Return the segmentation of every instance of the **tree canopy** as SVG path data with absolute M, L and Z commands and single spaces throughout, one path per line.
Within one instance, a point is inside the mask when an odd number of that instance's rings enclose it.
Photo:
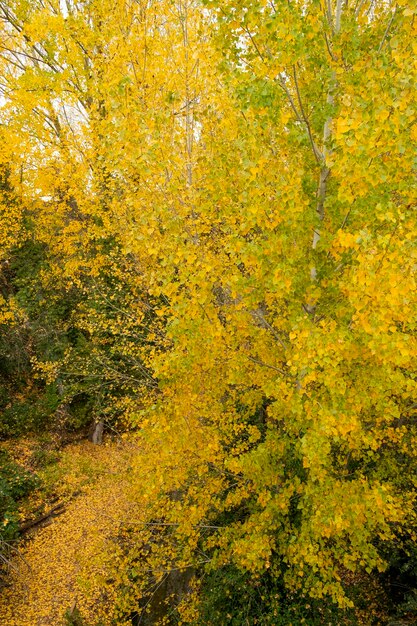
M 0 58 L 1 121 L 0 187 L 2 371 L 5 393 L 43 396 L 40 421 L 56 425 L 57 415 L 73 427 L 92 419 L 124 430 L 140 449 L 132 464 L 131 498 L 144 503 L 148 525 L 126 542 L 126 572 L 135 569 L 135 591 L 125 593 L 120 615 L 127 615 L 146 594 L 147 572 L 190 568 L 211 577 L 231 568 L 250 579 L 347 610 L 354 607 L 351 579 L 384 572 L 394 549 L 407 552 L 415 537 L 416 427 L 416 149 L 417 7 L 408 1 L 217 0 L 0 0 L 1 39 Z M 187 597 L 179 610 L 185 623 L 197 623 L 198 606 Z M 279 605 L 269 604 L 270 620 L 255 623 L 278 623 Z

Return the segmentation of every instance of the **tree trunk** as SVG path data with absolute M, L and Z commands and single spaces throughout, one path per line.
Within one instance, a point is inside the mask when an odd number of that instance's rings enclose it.
M 97 422 L 94 422 L 91 429 L 90 428 L 89 440 L 94 444 L 100 444 L 102 443 L 102 439 L 104 428 L 104 423 L 101 421 Z

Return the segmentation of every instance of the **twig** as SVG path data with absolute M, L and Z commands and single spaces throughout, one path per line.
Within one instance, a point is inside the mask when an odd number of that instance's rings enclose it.
M 366 2 L 368 0 L 360 0 L 360 1 L 357 6 L 355 10 L 355 17 L 359 17 L 358 16 L 362 8 Z
M 375 273 L 378 273 L 381 268 L 389 249 L 390 245 L 399 225 L 399 222 L 397 222 L 391 234 L 387 244 L 384 251 L 383 255 L 381 258 Z
M 323 33 L 326 44 L 327 49 L 330 56 L 333 61 L 336 61 L 336 57 L 334 56 L 330 46 L 330 44 L 326 33 Z
M 388 23 L 382 38 L 377 52 L 380 53 L 387 37 L 394 19 L 395 17 L 397 7 L 396 5 L 392 14 L 391 18 Z
M 315 143 L 313 138 L 311 129 L 310 124 L 306 115 L 304 109 L 302 102 L 297 78 L 295 65 L 293 65 L 293 73 L 297 96 L 301 112 L 302 117 L 307 129 L 311 145 L 316 159 L 319 164 L 323 159 L 323 155 L 318 149 Z
M 294 101 L 291 94 L 288 89 L 288 88 L 285 83 L 285 81 L 281 74 L 280 73 L 278 77 L 279 83 L 280 85 L 285 92 L 290 103 L 292 109 L 296 116 L 297 119 L 301 124 L 303 121 L 297 109 Z
M 142 526 L 157 527 L 161 526 L 164 527 L 179 527 L 181 523 L 157 522 L 142 522 L 138 521 L 126 520 L 125 524 L 144 525 Z M 217 529 L 216 530 L 224 528 L 223 526 L 209 525 L 197 524 L 193 524 L 191 528 L 213 529 Z
M 247 358 L 253 362 L 278 372 L 284 375 L 286 375 L 286 372 L 283 370 L 272 365 L 262 362 L 262 361 L 248 355 L 247 354 Z
M 281 338 L 278 333 L 269 323 L 265 318 L 261 311 L 257 310 L 251 312 L 254 317 L 261 321 L 261 322 L 266 328 L 270 330 L 270 331 L 278 341 L 285 351 L 287 347 L 284 342 Z

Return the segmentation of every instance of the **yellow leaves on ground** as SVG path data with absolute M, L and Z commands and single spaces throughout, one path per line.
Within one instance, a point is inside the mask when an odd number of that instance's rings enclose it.
M 115 544 L 122 523 L 138 512 L 136 507 L 129 503 L 127 471 L 132 459 L 132 448 L 121 444 L 114 443 L 101 447 L 85 444 L 67 447 L 57 469 L 61 475 L 61 482 L 57 485 L 62 499 L 66 502 L 64 513 L 32 534 L 22 547 L 19 555 L 15 560 L 7 587 L 3 589 L 0 601 L 0 622 L 6 626 L 62 626 L 65 613 L 77 608 L 88 623 L 95 623 L 97 619 L 104 625 L 112 623 L 112 617 L 116 608 L 115 589 L 117 583 L 111 584 L 107 581 L 111 571 Z

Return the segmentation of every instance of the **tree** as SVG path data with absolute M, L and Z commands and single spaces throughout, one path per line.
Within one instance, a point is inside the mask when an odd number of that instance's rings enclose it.
M 212 549 L 212 568 L 233 562 L 255 574 L 270 569 L 292 589 L 305 588 L 314 598 L 328 595 L 343 607 L 351 604 L 344 591 L 345 571 L 382 570 L 381 544 L 396 540 L 414 527 L 414 483 L 400 468 L 414 466 L 414 425 L 415 374 L 412 361 L 415 343 L 415 304 L 409 298 L 415 287 L 413 239 L 415 196 L 415 110 L 412 104 L 414 12 L 407 8 L 361 4 L 347 8 L 338 3 L 328 8 L 318 4 L 231 3 L 218 6 L 218 37 L 228 63 L 223 65 L 222 106 L 215 138 L 214 167 L 204 171 L 204 182 L 197 176 L 209 138 L 207 118 L 202 125 L 192 191 L 197 209 L 190 217 L 196 234 L 178 253 L 184 260 L 168 286 L 173 321 L 168 325 L 174 348 L 154 365 L 163 391 L 159 420 L 154 427 L 155 441 L 167 430 L 172 461 L 159 469 L 168 484 L 182 472 L 183 505 L 173 504 L 167 519 L 181 525 L 178 534 Z M 235 521 L 222 526 L 207 540 L 207 525 L 229 511 L 237 512 Z M 208 215 L 212 229 L 203 233 Z
M 48 279 L 81 288 L 87 296 L 74 317 L 77 328 L 87 330 L 99 358 L 89 362 L 86 374 L 94 374 L 103 346 L 107 373 L 119 362 L 117 384 L 138 367 L 152 384 L 146 403 L 135 384 L 124 408 L 140 430 L 142 450 L 134 471 L 153 478 L 140 496 L 149 508 L 149 518 L 172 530 L 167 541 L 155 542 L 142 568 L 183 567 L 203 562 L 215 570 L 231 565 L 257 576 L 271 576 L 295 593 L 300 589 L 315 598 L 326 596 L 341 607 L 350 607 L 348 572 L 377 572 L 385 569 L 384 545 L 400 541 L 415 528 L 414 478 L 403 469 L 415 467 L 415 349 L 416 307 L 411 295 L 415 288 L 415 104 L 413 100 L 415 12 L 403 3 L 322 3 L 315 0 L 289 3 L 179 0 L 175 2 L 71 2 L 66 6 L 18 1 L 0 4 L 9 43 L 3 54 L 9 127 L 21 139 L 22 195 L 33 211 L 38 240 L 50 246 Z M 120 274 L 128 275 L 127 287 L 119 289 Z M 131 332 L 140 333 L 141 341 L 131 340 Z

